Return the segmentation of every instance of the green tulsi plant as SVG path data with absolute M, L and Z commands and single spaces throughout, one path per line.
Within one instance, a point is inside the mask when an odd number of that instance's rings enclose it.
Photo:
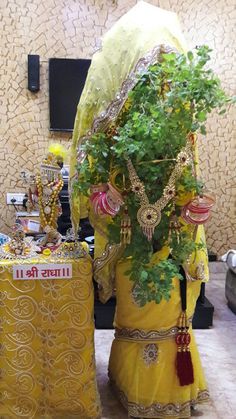
M 218 108 L 220 114 L 225 112 L 225 106 L 230 100 L 221 88 L 219 80 L 207 66 L 210 56 L 210 49 L 205 45 L 192 52 L 188 52 L 187 56 L 173 53 L 163 54 L 161 62 L 151 66 L 141 77 L 134 89 L 130 92 L 126 103 L 118 118 L 114 127 L 106 132 L 97 132 L 81 147 L 91 160 L 86 159 L 79 168 L 79 181 L 77 186 L 81 194 L 89 195 L 89 185 L 107 182 L 113 169 L 119 167 L 121 180 L 124 175 L 126 187 L 129 189 L 127 165 L 127 158 L 131 159 L 140 179 L 144 182 L 147 195 L 151 203 L 156 202 L 161 196 L 175 165 L 173 160 L 185 145 L 188 134 L 198 132 L 205 135 L 207 116 L 214 108 Z M 134 284 L 134 291 L 138 302 L 142 305 L 150 301 L 160 303 L 162 299 L 169 300 L 171 291 L 173 277 L 180 277 L 179 268 L 193 251 L 202 248 L 204 244 L 196 244 L 192 237 L 192 232 L 185 229 L 176 230 L 171 228 L 171 215 L 173 211 L 173 202 L 168 203 L 162 212 L 161 222 L 156 228 L 151 243 L 146 239 L 137 221 L 137 213 L 140 204 L 136 196 L 130 191 L 127 196 L 126 201 L 132 226 L 132 236 L 131 243 L 125 247 L 124 257 L 131 256 L 131 267 L 128 273 Z M 195 195 L 200 193 L 204 183 L 196 177 L 190 164 L 178 180 L 176 186 L 182 193 Z M 112 219 L 108 227 L 110 243 L 120 243 L 120 227 L 122 212 Z M 153 251 L 160 249 L 166 244 L 170 245 L 172 257 L 157 263 L 152 263 Z M 181 206 L 177 203 L 174 210 L 176 215 L 180 215 Z M 162 160 L 158 164 L 154 160 Z

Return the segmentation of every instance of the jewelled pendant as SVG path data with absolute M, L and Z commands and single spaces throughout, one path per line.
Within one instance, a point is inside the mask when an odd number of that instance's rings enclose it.
M 46 206 L 44 210 L 45 214 L 50 214 L 51 212 L 51 208 L 48 206 Z
M 141 206 L 138 211 L 137 214 L 137 219 L 142 229 L 144 234 L 148 239 L 150 242 L 152 238 L 155 230 L 155 227 L 160 223 L 161 219 L 161 211 L 155 207 L 155 205 L 148 204 L 150 205 Z

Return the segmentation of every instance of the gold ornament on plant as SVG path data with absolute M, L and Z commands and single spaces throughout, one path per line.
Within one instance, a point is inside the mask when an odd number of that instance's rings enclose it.
M 176 180 L 180 177 L 184 168 L 185 167 L 190 164 L 192 156 L 192 145 L 191 141 L 187 138 L 187 143 L 185 147 L 178 153 L 176 160 L 176 164 L 172 172 L 167 185 L 166 186 L 163 191 L 163 195 L 155 203 L 151 204 L 145 190 L 145 186 L 138 176 L 136 171 L 130 159 L 128 159 L 127 165 L 131 186 L 132 191 L 137 195 L 140 201 L 140 207 L 137 213 L 137 219 L 142 229 L 144 234 L 150 242 L 152 238 L 156 227 L 160 223 L 161 219 L 161 211 L 163 210 L 170 200 L 174 198 L 176 192 L 175 187 Z

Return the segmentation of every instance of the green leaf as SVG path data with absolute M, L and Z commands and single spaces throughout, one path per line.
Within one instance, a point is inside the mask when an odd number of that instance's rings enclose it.
M 205 125 L 201 125 L 200 130 L 200 131 L 202 135 L 206 135 L 207 134 Z
M 206 112 L 202 111 L 196 114 L 196 118 L 201 122 L 202 122 L 206 121 L 207 117 L 207 116 Z
M 148 273 L 147 272 L 143 270 L 140 275 L 140 279 L 144 281 L 147 280 L 148 276 Z
M 191 61 L 192 61 L 194 57 L 193 53 L 191 52 L 193 51 L 188 51 L 187 56 L 190 62 Z
M 165 53 L 167 54 L 163 54 L 163 57 L 165 61 L 175 61 L 176 59 L 176 55 L 173 53 Z
M 226 109 L 221 109 L 223 110 L 219 111 L 219 115 L 222 115 L 226 113 Z

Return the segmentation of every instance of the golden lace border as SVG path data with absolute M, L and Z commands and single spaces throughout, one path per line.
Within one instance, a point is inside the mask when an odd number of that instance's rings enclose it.
M 110 382 L 111 386 L 114 392 L 121 403 L 128 412 L 129 416 L 140 418 L 174 418 L 178 419 L 191 417 L 191 408 L 198 404 L 202 403 L 206 403 L 209 399 L 209 393 L 206 389 L 198 392 L 196 399 L 192 399 L 186 402 L 182 403 L 172 403 L 164 404 L 156 402 L 148 406 L 129 401 L 125 393 L 119 389 L 119 388 L 109 374 Z
M 154 342 L 166 340 L 170 339 L 175 337 L 178 331 L 178 327 L 176 326 L 170 327 L 172 328 L 161 330 L 150 330 L 148 331 L 140 329 L 122 328 L 115 328 L 115 339 L 117 340 L 130 341 L 143 341 Z M 188 319 L 189 323 L 191 323 L 192 319 L 192 317 Z
M 93 263 L 93 267 L 95 276 L 100 270 L 104 268 L 105 265 L 109 263 L 116 257 L 116 258 L 123 252 L 124 248 L 121 244 L 116 245 L 112 245 L 108 243 L 107 243 L 104 251 L 101 256 L 101 257 L 96 258 Z
M 149 67 L 159 61 L 160 57 L 162 53 L 169 53 L 174 52 L 178 53 L 176 49 L 167 45 L 159 44 L 150 51 L 145 55 L 138 60 L 134 68 L 123 82 L 119 91 L 117 92 L 115 97 L 108 106 L 106 110 L 101 113 L 100 115 L 95 117 L 91 127 L 84 136 L 79 139 L 77 150 L 77 161 L 80 162 L 85 156 L 81 153 L 80 146 L 84 141 L 91 137 L 94 133 L 100 131 L 104 131 L 108 127 L 110 123 L 116 119 L 126 100 L 128 96 L 129 91 L 131 91 L 135 86 L 143 73 L 145 73 Z
M 112 296 L 114 288 L 115 280 L 115 267 L 117 262 L 122 256 L 124 250 L 124 246 L 120 244 L 114 245 L 107 243 L 104 251 L 101 256 L 95 259 L 93 263 L 93 267 L 94 277 L 95 281 L 99 284 L 99 295 L 100 301 L 104 303 Z M 109 271 L 109 280 L 104 282 L 104 276 L 103 269 L 107 267 Z

